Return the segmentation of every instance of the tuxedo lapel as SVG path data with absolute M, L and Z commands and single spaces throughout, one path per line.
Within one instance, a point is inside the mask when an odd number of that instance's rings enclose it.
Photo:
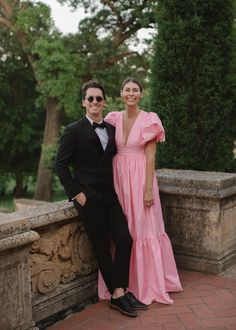
M 89 121 L 85 116 L 82 120 L 83 121 L 83 125 L 85 132 L 85 136 L 91 139 L 91 138 L 94 139 L 94 143 L 96 144 L 98 148 L 103 150 L 103 148 L 100 140 L 97 134 Z

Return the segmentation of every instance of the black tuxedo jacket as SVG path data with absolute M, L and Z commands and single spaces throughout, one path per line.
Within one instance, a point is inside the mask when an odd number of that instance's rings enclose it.
M 117 198 L 114 188 L 113 179 L 112 159 L 116 152 L 115 137 L 115 128 L 108 123 L 105 123 L 109 139 L 106 149 L 104 151 L 99 138 L 88 119 L 86 117 L 66 127 L 60 141 L 55 163 L 56 172 L 70 200 L 82 191 L 89 198 L 98 199 L 102 199 L 106 202 L 110 202 Z

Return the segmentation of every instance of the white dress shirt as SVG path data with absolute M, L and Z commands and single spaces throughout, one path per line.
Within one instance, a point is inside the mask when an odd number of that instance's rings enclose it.
M 106 145 L 107 147 L 108 139 L 109 139 L 108 134 L 106 128 L 105 129 L 97 127 L 95 130 L 95 131 L 99 138 L 103 148 L 105 151 Z M 89 121 L 91 124 L 92 126 L 93 124 L 93 120 L 86 115 L 86 117 Z M 102 123 L 103 120 L 102 119 L 99 123 L 99 124 Z

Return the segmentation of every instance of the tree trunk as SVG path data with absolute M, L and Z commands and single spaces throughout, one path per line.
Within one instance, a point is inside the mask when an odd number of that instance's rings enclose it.
M 46 120 L 45 124 L 44 135 L 39 164 L 37 176 L 36 188 L 34 196 L 34 199 L 47 201 L 51 201 L 53 196 L 53 167 L 54 153 L 55 149 L 59 136 L 59 132 L 62 120 L 63 114 L 63 110 L 57 110 L 56 107 L 58 103 L 57 99 L 52 98 L 47 101 L 45 105 L 46 111 Z
M 21 174 L 17 173 L 16 176 L 16 185 L 14 189 L 14 192 L 13 193 L 15 198 L 18 198 L 23 197 L 24 192 L 23 187 L 23 176 Z

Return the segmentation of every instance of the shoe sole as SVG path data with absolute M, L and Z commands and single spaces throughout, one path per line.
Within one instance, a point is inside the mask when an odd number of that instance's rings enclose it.
M 129 298 L 128 293 L 127 295 L 127 299 L 131 307 L 135 309 L 136 310 L 147 310 L 148 309 L 148 305 L 143 304 L 143 306 L 135 306 L 133 305 L 131 300 L 133 300 Z
M 137 310 L 148 310 L 148 307 L 132 307 L 135 308 Z
M 124 311 L 118 307 L 114 305 L 110 304 L 109 307 L 112 309 L 120 311 L 122 314 L 132 317 L 136 317 L 139 315 L 137 314 L 132 314 Z

